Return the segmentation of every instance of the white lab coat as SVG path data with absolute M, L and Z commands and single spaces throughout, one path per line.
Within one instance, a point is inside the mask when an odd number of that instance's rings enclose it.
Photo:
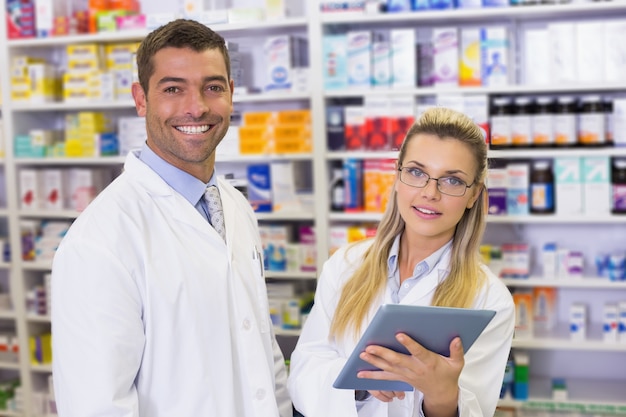
M 331 322 L 343 285 L 352 274 L 366 248 L 371 244 L 371 240 L 359 244 L 352 250 L 340 249 L 326 262 L 318 281 L 314 306 L 307 320 L 291 358 L 288 388 L 295 406 L 306 417 L 325 417 L 330 416 L 353 417 L 408 417 L 422 415 L 421 406 L 423 395 L 418 391 L 408 393 L 403 401 L 395 399 L 392 403 L 384 403 L 372 397 L 364 402 L 357 413 L 354 397 L 354 391 L 335 389 L 332 385 L 358 340 L 329 341 L 328 336 Z M 497 403 L 514 330 L 514 306 L 511 295 L 505 285 L 485 266 L 488 279 L 485 287 L 478 296 L 472 308 L 496 310 L 496 315 L 465 356 L 465 365 L 460 377 L 459 417 L 492 417 Z M 427 275 L 421 278 L 402 300 L 401 304 L 430 305 L 434 291 L 440 280 L 446 277 L 452 251 L 447 251 L 442 257 L 438 265 Z M 393 303 L 388 287 L 384 296 L 369 309 L 371 318 L 381 303 Z M 362 331 L 368 326 L 365 322 Z
M 259 260 L 252 257 L 260 247 L 256 219 L 246 199 L 225 181 L 218 181 L 225 215 L 227 245 L 192 205 L 170 187 L 151 169 L 131 153 L 126 159 L 125 172 L 97 197 L 75 222 L 57 251 L 52 270 L 53 377 L 59 414 L 64 417 L 172 417 L 229 416 L 280 417 L 292 416 L 292 411 L 286 388 L 286 375 L 283 357 L 271 329 L 265 282 Z

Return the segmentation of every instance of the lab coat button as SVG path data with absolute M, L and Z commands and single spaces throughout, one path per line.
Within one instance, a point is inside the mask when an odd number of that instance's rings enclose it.
M 244 319 L 243 324 L 244 331 L 245 330 L 249 330 L 251 328 L 251 324 L 249 319 Z
M 258 389 L 256 393 L 256 396 L 257 400 L 261 400 L 265 398 L 265 395 L 266 393 L 264 389 Z

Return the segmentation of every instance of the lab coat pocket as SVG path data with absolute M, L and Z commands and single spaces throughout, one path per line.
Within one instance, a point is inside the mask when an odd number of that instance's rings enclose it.
M 267 289 L 265 279 L 263 264 L 263 260 L 260 252 L 259 252 L 255 246 L 252 260 L 254 264 L 253 268 L 257 285 L 257 295 L 260 312 L 259 316 L 259 328 L 262 333 L 268 333 L 270 330 L 269 305 L 267 295 Z

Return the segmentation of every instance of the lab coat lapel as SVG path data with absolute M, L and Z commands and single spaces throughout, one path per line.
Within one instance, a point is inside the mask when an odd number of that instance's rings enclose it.
M 194 206 L 190 204 L 180 195 L 172 190 L 170 186 L 154 171 L 140 160 L 132 151 L 127 157 L 124 166 L 124 170 L 129 172 L 134 179 L 139 183 L 154 200 L 159 200 L 160 204 L 169 211 L 173 220 L 179 222 L 186 224 L 208 235 L 221 240 L 221 237 L 214 231 L 212 227 L 197 211 Z

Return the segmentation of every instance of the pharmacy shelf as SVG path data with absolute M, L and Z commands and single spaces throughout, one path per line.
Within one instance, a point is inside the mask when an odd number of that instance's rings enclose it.
M 0 319 L 5 320 L 13 320 L 17 317 L 15 312 L 11 310 L 0 310 Z
M 23 261 L 21 264 L 23 269 L 26 271 L 51 271 L 52 267 L 52 261 Z
M 505 19 L 516 20 L 538 20 L 546 18 L 554 18 L 555 14 L 561 17 L 578 17 L 585 16 L 586 18 L 608 16 L 618 11 L 624 12 L 624 4 L 617 1 L 612 2 L 598 3 L 526 6 L 520 7 L 505 7 L 462 9 L 454 9 L 380 14 L 370 13 L 328 13 L 322 14 L 321 20 L 324 25 L 332 25 L 350 23 L 357 23 L 381 26 L 387 25 L 394 26 L 404 23 L 422 23 L 430 25 L 436 22 L 444 22 L 448 25 L 463 22 L 501 22 Z
M 27 314 L 27 318 L 26 316 L 27 321 L 34 323 L 50 323 L 52 318 L 48 315 Z
M 30 219 L 75 219 L 81 213 L 74 210 L 33 210 L 21 209 L 19 213 L 19 218 Z
M 290 280 L 309 280 L 317 278 L 317 273 L 314 271 L 271 271 L 265 270 L 265 279 Z
M 626 415 L 626 398 L 624 394 L 626 390 L 626 382 L 618 380 L 613 381 L 597 380 L 566 379 L 568 401 L 559 401 L 552 399 L 551 380 L 539 378 L 531 378 L 529 385 L 529 399 L 525 401 L 513 400 L 500 400 L 498 405 L 526 410 L 556 412 L 579 412 L 583 414 L 598 415 Z
M 30 370 L 34 372 L 45 373 L 51 373 L 52 371 L 52 364 L 30 364 Z
M 503 215 L 490 215 L 487 219 L 488 223 L 523 224 L 626 224 L 626 215 L 572 215 L 550 214 L 544 215 L 521 215 L 517 216 Z
M 324 96 L 326 99 L 372 97 L 417 96 L 417 97 L 442 95 L 451 94 L 482 94 L 493 95 L 497 94 L 504 95 L 531 94 L 555 94 L 559 93 L 578 94 L 621 91 L 626 91 L 626 87 L 624 84 L 612 83 L 598 83 L 582 84 L 578 83 L 576 84 L 542 85 L 514 85 L 491 87 L 440 86 L 436 87 L 422 87 L 397 89 L 389 88 L 378 88 L 374 89 L 366 88 L 352 88 L 329 90 L 324 91 Z
M 271 212 L 265 213 L 259 212 L 255 213 L 258 220 L 261 221 L 314 221 L 314 213 L 310 212 L 302 211 L 285 211 L 283 212 Z
M 289 329 L 275 328 L 274 331 L 277 336 L 292 336 L 297 337 L 301 334 L 301 329 Z
M 602 331 L 602 323 L 590 322 L 587 327 L 587 337 L 583 340 L 575 340 L 571 338 L 569 331 L 569 323 L 557 323 L 552 331 L 541 331 L 536 329 L 532 337 L 525 338 L 516 336 L 513 340 L 513 348 L 540 350 L 576 351 L 595 352 L 621 352 L 626 353 L 626 341 L 612 342 L 604 341 Z
M 218 154 L 216 157 L 216 164 L 233 163 L 266 163 L 269 161 L 284 161 L 313 160 L 313 155 L 310 153 L 301 153 L 279 154 L 272 154 Z
M 612 147 L 590 148 L 579 147 L 577 148 L 544 148 L 526 149 L 522 148 L 518 149 L 498 150 L 489 150 L 488 154 L 489 158 L 509 158 L 513 159 L 518 158 L 545 158 L 564 157 L 619 156 L 626 156 L 626 147 Z
M 105 32 L 93 34 L 88 34 L 25 39 L 11 39 L 7 40 L 7 45 L 10 49 L 17 48 L 50 46 L 60 46 L 70 44 L 99 43 L 109 43 L 129 41 L 140 41 L 150 32 L 146 30 L 126 30 L 128 31 Z M 303 17 L 293 17 L 278 21 L 270 21 L 254 22 L 234 24 L 217 24 L 211 25 L 212 29 L 224 36 L 230 37 L 231 36 L 248 35 L 252 33 L 265 33 L 269 35 L 282 33 L 286 30 L 293 29 L 306 28 L 308 23 L 307 19 Z
M 498 216 L 492 215 L 487 217 L 487 222 L 493 224 L 501 223 L 502 224 L 568 224 L 572 223 L 579 224 L 626 224 L 626 215 L 605 215 L 601 216 L 583 215 L 560 215 L 553 214 L 549 215 L 533 215 L 511 216 L 506 215 Z M 378 222 L 382 217 L 382 213 L 370 212 L 356 212 L 352 213 L 340 212 L 332 212 L 328 215 L 330 221 L 357 222 Z
M 18 362 L 14 362 L 0 361 L 0 370 L 19 370 L 20 368 L 20 366 Z M 2 415 L 1 412 L 0 415 Z
M 15 411 L 7 410 L 0 410 L 0 417 L 22 417 L 24 413 Z
M 329 220 L 335 222 L 380 222 L 383 213 L 371 212 L 354 212 L 350 213 L 344 212 L 330 212 L 328 216 Z
M 626 156 L 626 147 L 610 147 L 588 148 L 578 147 L 580 148 L 525 148 L 501 150 L 488 150 L 488 158 L 509 159 L 536 158 L 571 157 L 609 156 Z M 398 155 L 398 151 L 378 151 L 355 150 L 351 151 L 335 151 L 327 152 L 325 156 L 326 160 L 359 159 L 397 159 Z
M 394 160 L 398 158 L 398 151 L 359 151 L 355 150 L 353 151 L 337 151 L 327 152 L 325 156 L 327 160 L 357 159 L 367 160 L 368 159 L 394 159 Z
M 31 158 L 15 158 L 15 165 L 39 165 L 43 166 L 64 165 L 72 166 L 83 165 L 119 165 L 123 164 L 125 160 L 125 156 L 104 156 L 100 157 L 53 157 Z
M 95 101 L 90 100 L 74 101 L 40 102 L 42 103 L 22 102 L 12 103 L 12 110 L 16 113 L 49 112 L 52 111 L 78 111 L 88 109 L 92 111 L 99 110 L 134 109 L 135 105 L 134 100 L 127 100 Z M 302 101 L 310 99 L 310 93 L 300 92 L 269 92 L 267 93 L 245 94 L 235 94 L 233 97 L 233 103 L 272 103 L 286 101 Z
M 626 290 L 626 281 L 612 281 L 607 278 L 597 277 L 563 278 L 550 279 L 538 277 L 530 277 L 527 279 L 519 279 L 505 278 L 501 280 L 509 287 L 524 287 L 528 288 L 541 287 L 568 288 L 596 289 L 600 290 L 613 289 Z

